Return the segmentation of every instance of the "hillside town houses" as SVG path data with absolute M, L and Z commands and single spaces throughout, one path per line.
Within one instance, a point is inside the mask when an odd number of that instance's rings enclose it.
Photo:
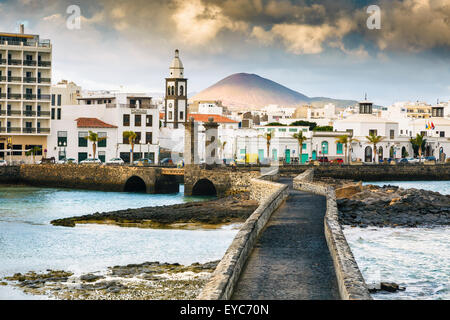
M 217 123 L 217 136 L 215 141 L 219 154 L 215 157 L 221 162 L 254 163 L 281 162 L 288 163 L 308 163 L 312 161 L 330 161 L 371 163 L 394 159 L 413 158 L 415 153 L 411 139 L 421 134 L 425 140 L 423 154 L 444 163 L 450 156 L 450 101 L 442 101 L 432 105 L 424 102 L 397 102 L 390 106 L 376 106 L 366 99 L 357 104 L 339 108 L 330 103 L 320 107 L 307 105 L 293 106 L 263 105 L 260 110 L 232 112 L 219 100 L 188 101 L 188 83 L 179 51 L 176 50 L 166 78 L 160 81 L 165 94 L 162 99 L 154 98 L 147 94 L 119 91 L 87 91 L 72 82 L 63 80 L 52 86 L 52 46 L 49 40 L 41 40 L 38 35 L 25 34 L 23 26 L 19 33 L 2 33 L 0 37 L 0 158 L 12 162 L 33 162 L 31 155 L 57 161 L 72 159 L 77 163 L 94 157 L 104 163 L 119 157 L 126 163 L 142 158 L 149 159 L 151 163 L 159 163 L 162 152 L 177 154 L 182 160 L 186 123 L 193 121 L 197 124 L 199 160 L 205 161 L 206 145 L 212 141 L 207 132 L 210 123 Z M 98 136 L 95 151 L 89 136 L 91 131 Z M 135 137 L 131 144 L 126 132 L 135 132 Z M 381 136 L 375 145 L 369 136 Z M 347 142 L 341 140 L 346 136 Z

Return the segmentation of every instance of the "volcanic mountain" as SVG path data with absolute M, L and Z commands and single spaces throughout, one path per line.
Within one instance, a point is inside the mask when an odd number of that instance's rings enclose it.
M 308 104 L 318 107 L 322 106 L 327 103 L 334 103 L 337 107 L 341 107 L 355 104 L 357 101 L 349 100 L 339 100 L 328 98 L 311 98 L 296 91 L 290 89 L 273 81 L 259 76 L 255 74 L 241 73 L 236 73 L 225 78 L 190 98 L 191 101 L 200 100 L 221 100 L 224 106 L 228 106 L 230 110 L 240 111 L 257 110 L 271 104 L 279 105 L 280 107 L 297 106 Z

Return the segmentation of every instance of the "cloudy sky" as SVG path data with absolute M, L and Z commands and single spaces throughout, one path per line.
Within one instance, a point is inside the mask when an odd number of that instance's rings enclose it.
M 396 101 L 419 100 L 431 103 L 450 98 L 450 0 L 325 0 L 321 1 L 291 0 L 139 0 L 132 1 L 106 0 L 91 1 L 83 0 L 0 0 L 0 31 L 16 32 L 20 23 L 26 24 L 26 33 L 35 33 L 51 40 L 53 45 L 53 82 L 65 79 L 74 81 L 85 89 L 117 89 L 121 86 L 128 90 L 142 92 L 163 92 L 164 82 L 175 48 L 180 50 L 190 92 L 198 92 L 230 74 L 238 72 L 256 73 L 309 96 L 321 96 L 359 100 L 367 93 L 369 98 L 379 104 L 389 104 Z M 368 29 L 366 22 L 370 15 L 367 11 L 368 5 L 378 5 L 381 9 L 381 29 Z M 66 11 L 70 5 L 78 5 L 81 13 L 81 29 L 71 29 L 66 26 L 71 14 Z

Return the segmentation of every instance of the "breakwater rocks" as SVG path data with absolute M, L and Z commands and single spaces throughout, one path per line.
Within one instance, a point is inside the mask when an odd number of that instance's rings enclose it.
M 182 299 L 186 300 L 193 299 L 198 295 L 220 261 L 213 261 L 202 264 L 195 263 L 188 266 L 184 266 L 177 263 L 172 264 L 155 262 L 147 262 L 140 264 L 131 264 L 124 266 L 117 266 L 111 267 L 105 272 L 96 272 L 75 276 L 72 272 L 48 270 L 44 273 L 29 272 L 25 274 L 16 273 L 12 276 L 3 278 L 26 293 L 36 295 L 45 295 L 51 298 L 70 300 L 168 300 Z
M 209 201 L 193 202 L 173 205 L 153 207 L 147 207 L 136 209 L 130 209 L 92 214 L 55 220 L 51 221 L 52 225 L 61 226 L 73 227 L 78 223 L 103 223 L 129 227 L 166 228 L 182 228 L 211 227 L 223 224 L 245 221 L 253 212 L 258 206 L 258 202 L 250 199 L 249 193 L 247 192 Z
M 347 197 L 339 199 L 337 201 L 339 212 L 339 220 L 340 224 L 363 227 L 371 226 L 384 227 L 395 227 L 400 226 L 409 227 L 426 226 L 430 227 L 435 226 L 450 225 L 450 195 L 443 195 L 437 192 L 415 189 L 405 189 L 394 186 L 386 185 L 382 187 L 371 185 L 363 186 L 363 187 Z

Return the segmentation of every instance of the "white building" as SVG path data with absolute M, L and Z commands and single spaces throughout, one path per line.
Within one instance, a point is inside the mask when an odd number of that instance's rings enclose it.
M 383 137 L 383 140 L 377 144 L 377 153 L 376 162 L 379 159 L 396 158 L 400 158 L 413 155 L 412 145 L 409 141 L 409 137 L 400 135 L 400 131 L 398 122 L 394 120 L 390 120 L 375 116 L 372 111 L 372 103 L 368 101 L 363 101 L 359 103 L 359 113 L 349 116 L 344 119 L 335 121 L 334 128 L 337 131 L 348 131 L 357 142 L 353 142 L 350 148 L 352 161 L 360 160 L 368 163 L 372 162 L 375 157 L 375 153 L 373 149 L 373 144 L 369 142 L 366 137 L 372 134 Z
M 50 93 L 51 79 L 52 47 L 49 40 L 41 40 L 38 35 L 25 34 L 22 24 L 19 33 L 0 33 L 0 158 L 15 161 L 30 161 L 30 157 L 26 157 L 26 152 L 35 146 L 42 150 L 37 153 L 39 157 L 47 147 L 47 137 L 50 133 Z M 13 151 L 8 153 L 7 140 L 11 141 Z
M 96 157 L 104 162 L 120 156 L 126 163 L 131 161 L 131 146 L 122 133 L 126 131 L 134 131 L 137 135 L 133 152 L 133 161 L 142 158 L 148 158 L 155 162 L 159 162 L 159 113 L 157 107 L 153 105 L 151 97 L 141 94 L 113 93 L 111 94 L 101 95 L 78 98 L 80 104 L 74 105 L 64 105 L 61 109 L 61 119 L 55 119 L 52 123 L 51 135 L 48 142 L 49 148 L 49 154 L 57 159 L 70 158 L 75 158 L 78 162 L 88 158 L 94 157 L 92 143 L 86 140 L 89 131 L 95 132 L 104 139 L 98 142 Z

